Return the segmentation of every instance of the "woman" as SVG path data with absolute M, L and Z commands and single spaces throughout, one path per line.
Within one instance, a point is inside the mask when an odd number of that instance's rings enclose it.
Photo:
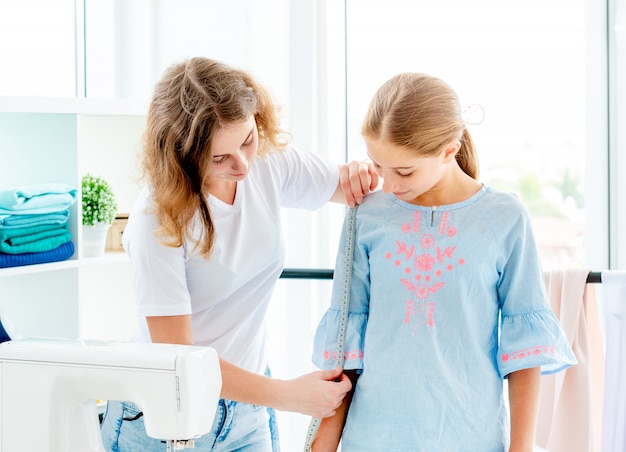
M 195 441 L 196 451 L 261 450 L 279 450 L 272 410 L 265 406 L 324 418 L 333 414 L 352 384 L 337 370 L 311 373 L 289 381 L 268 378 L 266 374 L 266 310 L 284 263 L 284 245 L 281 233 L 280 213 L 283 207 L 317 209 L 328 201 L 359 203 L 379 182 L 373 166 L 356 162 L 339 167 L 313 154 L 293 149 L 279 126 L 277 111 L 268 93 L 247 73 L 206 58 L 193 58 L 169 68 L 157 84 L 147 118 L 143 162 L 147 185 L 132 211 L 122 239 L 133 270 L 138 315 L 145 319 L 142 339 L 154 342 L 213 346 L 219 353 L 223 384 L 213 432 Z M 111 451 L 162 450 L 163 444 L 146 436 L 139 407 L 128 402 L 110 402 L 102 426 L 103 443 Z

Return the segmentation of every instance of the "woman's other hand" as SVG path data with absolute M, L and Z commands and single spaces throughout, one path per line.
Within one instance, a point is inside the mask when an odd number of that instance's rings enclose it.
M 330 201 L 341 203 L 345 203 L 352 208 L 357 204 L 361 204 L 365 196 L 377 188 L 379 181 L 379 177 L 372 162 L 368 161 L 354 161 L 340 166 L 340 172 L 338 185 L 336 191 Z

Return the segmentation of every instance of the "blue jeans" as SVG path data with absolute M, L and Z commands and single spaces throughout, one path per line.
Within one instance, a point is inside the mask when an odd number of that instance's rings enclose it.
M 198 452 L 273 452 L 280 452 L 275 414 L 273 409 L 226 400 L 220 398 L 211 432 L 195 440 L 195 449 L 189 449 Z M 139 407 L 131 402 L 109 401 L 102 421 L 101 430 L 103 443 L 107 452 L 162 452 L 166 450 L 166 445 L 159 440 L 147 436 Z

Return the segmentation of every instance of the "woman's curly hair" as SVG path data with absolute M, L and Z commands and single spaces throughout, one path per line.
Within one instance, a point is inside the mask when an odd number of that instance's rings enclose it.
M 288 136 L 279 126 L 278 111 L 268 91 L 258 84 L 249 73 L 207 58 L 196 57 L 169 67 L 156 85 L 148 113 L 143 145 L 142 163 L 144 175 L 152 190 L 153 203 L 151 212 L 157 216 L 160 226 L 156 233 L 164 244 L 175 247 L 182 246 L 186 238 L 193 241 L 203 256 L 209 257 L 213 245 L 215 232 L 208 203 L 206 190 L 208 173 L 212 160 L 211 144 L 216 132 L 226 125 L 247 120 L 253 115 L 258 129 L 259 139 L 258 157 L 262 157 L 268 153 L 282 150 L 287 146 Z M 196 214 L 205 233 L 199 238 L 192 240 L 192 231 L 196 226 Z

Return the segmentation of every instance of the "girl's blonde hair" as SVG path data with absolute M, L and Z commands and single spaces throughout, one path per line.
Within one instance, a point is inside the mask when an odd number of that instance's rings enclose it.
M 156 85 L 147 116 L 147 124 L 144 136 L 142 161 L 144 176 L 151 187 L 154 204 L 151 211 L 159 220 L 160 228 L 155 232 L 164 244 L 175 247 L 182 246 L 186 238 L 194 241 L 203 256 L 208 257 L 211 252 L 215 235 L 214 227 L 206 196 L 208 170 L 212 162 L 213 152 L 211 144 L 216 132 L 228 124 L 247 120 L 251 116 L 255 117 L 259 138 L 258 156 L 262 157 L 268 153 L 284 149 L 289 137 L 280 129 L 278 113 L 269 93 L 246 72 L 207 58 L 198 57 L 170 66 Z M 191 236 L 197 214 L 204 233 L 199 239 L 193 240 Z
M 462 145 L 456 156 L 456 160 L 464 172 L 476 180 L 479 169 L 477 155 L 473 141 L 466 127 L 458 98 L 454 90 L 447 84 L 438 78 L 419 73 L 401 73 L 391 78 L 379 88 L 371 102 L 362 127 L 362 136 L 383 140 L 395 145 L 409 148 L 424 156 L 438 154 L 451 140 L 458 139 Z

